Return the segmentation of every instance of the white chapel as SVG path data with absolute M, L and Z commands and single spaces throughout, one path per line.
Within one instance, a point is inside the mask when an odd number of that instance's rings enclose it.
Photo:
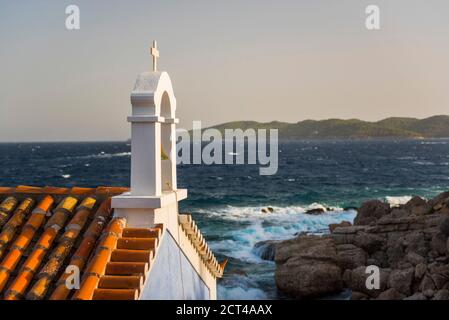
M 179 214 L 178 202 L 187 197 L 187 189 L 177 189 L 176 146 L 176 126 L 179 121 L 176 117 L 177 103 L 170 78 L 167 72 L 157 70 L 157 60 L 159 56 L 156 41 L 150 51 L 153 57 L 153 70 L 142 73 L 138 76 L 131 94 L 132 114 L 127 118 L 131 125 L 131 183 L 130 191 L 112 198 L 112 205 L 115 217 L 126 218 L 127 228 L 151 228 L 161 224 L 164 230 L 139 299 L 217 299 L 216 280 L 223 275 L 224 264 L 219 264 L 207 244 L 190 215 Z

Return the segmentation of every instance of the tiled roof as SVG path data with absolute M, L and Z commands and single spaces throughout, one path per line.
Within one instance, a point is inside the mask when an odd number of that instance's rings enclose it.
M 16 188 L 0 188 L 0 299 L 11 300 L 25 299 L 34 300 L 46 299 L 55 300 L 71 299 L 86 300 L 112 300 L 137 299 L 153 262 L 163 230 L 163 225 L 157 225 L 153 228 L 127 228 L 125 218 L 112 218 L 111 197 L 126 192 L 128 188 L 114 187 L 84 188 L 65 188 L 20 186 Z M 190 215 L 179 215 L 180 226 L 198 254 L 211 273 L 216 277 L 222 277 L 226 261 L 219 264 Z M 80 284 L 75 281 L 75 275 L 79 275 Z
M 112 219 L 110 200 L 112 196 L 128 191 L 126 188 L 100 187 L 95 189 L 85 188 L 43 188 L 20 186 L 16 188 L 0 188 L 0 298 L 8 300 L 25 299 L 133 299 L 138 296 L 162 230 L 162 225 L 152 229 L 141 229 L 127 228 L 125 219 Z M 75 274 L 78 269 L 81 280 L 80 290 L 72 289 L 70 276 Z M 74 271 L 66 274 L 66 270 Z

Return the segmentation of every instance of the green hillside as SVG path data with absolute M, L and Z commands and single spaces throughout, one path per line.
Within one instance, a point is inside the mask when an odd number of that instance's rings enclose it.
M 356 119 L 343 120 L 339 119 L 332 119 L 316 121 L 314 120 L 307 120 L 294 123 L 290 123 L 275 121 L 267 123 L 262 123 L 254 121 L 238 121 L 221 124 L 213 127 L 224 133 L 224 129 L 240 129 L 245 130 L 249 128 L 258 129 L 279 129 L 279 138 L 288 139 L 316 139 L 359 138 L 386 138 L 390 137 L 405 138 L 440 138 L 449 137 L 449 116 L 445 115 L 440 115 L 424 119 L 404 118 L 394 117 L 375 122 L 369 122 Z

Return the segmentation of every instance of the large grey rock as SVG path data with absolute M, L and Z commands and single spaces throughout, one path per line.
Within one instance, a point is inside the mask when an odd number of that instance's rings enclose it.
M 276 264 L 275 279 L 278 289 L 288 295 L 298 298 L 308 298 L 339 291 L 343 289 L 342 275 L 342 271 L 338 264 L 337 251 L 334 243 L 331 238 L 327 237 L 311 236 L 301 236 L 294 239 L 281 242 L 278 246 L 276 251 L 275 260 Z
M 420 284 L 419 289 L 422 292 L 428 296 L 429 296 L 428 292 L 434 292 L 436 288 L 435 284 L 431 276 L 427 274 L 426 274 Z
M 436 288 L 437 289 L 441 289 L 445 288 L 448 283 L 449 285 L 449 265 L 447 264 L 443 264 L 445 265 L 432 266 L 429 271 L 434 284 Z
M 366 202 L 359 210 L 353 227 L 345 223 L 330 226 L 331 235 L 323 237 L 304 237 L 280 243 L 276 254 L 276 282 L 280 290 L 296 297 L 313 297 L 339 290 L 343 287 L 352 290 L 352 299 L 405 299 L 410 300 L 433 299 L 446 299 L 449 287 L 449 191 L 429 201 L 414 196 L 407 204 L 390 209 L 389 205 L 376 200 Z M 380 267 L 380 288 L 373 290 L 367 289 L 366 265 L 374 265 Z
M 422 279 L 425 274 L 426 274 L 427 270 L 427 265 L 425 263 L 421 263 L 417 265 L 416 264 L 415 271 L 415 278 L 418 279 Z
M 409 252 L 414 252 L 424 257 L 426 257 L 429 250 L 429 245 L 427 239 L 426 241 L 426 236 L 425 232 L 418 230 L 419 231 L 414 231 L 406 233 L 404 236 L 399 239 L 399 240 L 403 245 L 406 251 Z
M 367 253 L 362 249 L 354 245 L 350 244 L 344 244 L 342 245 L 337 245 L 338 263 L 342 270 L 351 269 L 357 268 L 357 267 L 365 265 L 367 260 Z
M 418 196 L 415 196 L 402 207 L 412 215 L 424 215 L 430 213 L 432 209 L 432 206 L 424 199 Z
M 383 250 L 379 250 L 370 255 L 370 256 L 367 260 L 367 265 L 374 265 L 378 266 L 382 268 L 386 268 L 389 266 L 388 262 L 388 258 L 387 253 Z
M 405 257 L 406 260 L 414 266 L 419 265 L 417 264 L 422 264 L 426 262 L 426 258 L 414 252 L 408 252 Z
M 366 272 L 366 266 L 362 266 L 352 270 L 346 270 L 343 276 L 344 284 L 353 291 L 360 292 L 372 297 L 376 297 L 387 288 L 388 281 L 390 270 L 388 269 L 380 269 L 380 276 L 379 289 L 368 289 L 366 282 L 370 274 Z
M 360 247 L 365 250 L 369 253 L 372 253 L 382 248 L 383 244 L 384 244 L 385 240 L 383 237 L 373 234 L 365 232 L 361 231 L 363 232 L 358 232 L 354 238 L 354 244 L 359 247 Z
M 447 251 L 447 237 L 441 233 L 436 233 L 432 238 L 430 245 L 431 245 L 431 249 L 439 255 L 439 256 L 446 255 Z
M 447 237 L 449 237 L 449 216 L 447 216 L 441 221 L 439 225 L 439 229 L 442 234 Z
M 414 277 L 414 268 L 408 268 L 410 269 L 402 270 L 394 270 L 390 273 L 388 283 L 389 287 L 395 289 L 399 292 L 407 296 L 411 295 L 411 289 Z
M 405 251 L 403 245 L 399 242 L 395 243 L 390 246 L 387 246 L 387 250 L 386 251 L 388 257 L 388 261 L 389 265 L 395 268 L 402 260 L 405 256 Z
M 329 229 L 330 233 L 333 233 L 336 228 L 343 227 L 349 227 L 353 225 L 348 221 L 341 221 L 343 222 L 337 223 L 329 224 Z
M 351 294 L 351 300 L 365 300 L 369 298 L 369 296 L 364 293 L 355 291 L 354 290 Z
M 449 204 L 449 191 L 442 193 L 437 196 L 429 201 L 429 203 L 433 208 L 433 210 L 438 211 L 442 209 L 448 202 Z
M 423 294 L 419 292 L 416 293 L 410 296 L 403 299 L 404 300 L 427 300 L 427 297 Z
M 433 298 L 433 300 L 449 300 L 449 290 L 445 289 L 441 289 L 436 292 Z
M 395 289 L 393 288 L 391 288 L 381 293 L 377 298 L 377 300 L 401 300 L 405 298 L 406 296 L 402 294 Z
M 354 221 L 354 225 L 367 225 L 379 219 L 385 215 L 389 214 L 390 208 L 389 204 L 383 202 L 378 200 L 372 200 L 366 202 L 359 208 L 358 213 Z

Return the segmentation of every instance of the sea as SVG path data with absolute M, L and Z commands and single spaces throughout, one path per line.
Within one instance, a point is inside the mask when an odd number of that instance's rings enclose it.
M 302 232 L 322 234 L 328 232 L 328 225 L 344 220 L 352 221 L 356 214 L 355 208 L 370 199 L 380 199 L 396 205 L 406 202 L 413 194 L 428 198 L 449 189 L 449 139 L 407 140 L 370 140 L 280 141 L 279 146 L 279 168 L 277 174 L 269 176 L 260 176 L 258 165 L 178 165 L 178 187 L 188 189 L 188 198 L 180 203 L 180 211 L 192 214 L 219 261 L 229 259 L 224 277 L 218 281 L 218 299 L 287 299 L 277 290 L 274 279 L 275 262 L 260 259 L 260 251 L 254 245 L 260 241 L 289 239 Z M 126 142 L 98 142 L 94 143 L 12 143 L 0 144 L 0 186 L 34 185 L 39 186 L 89 187 L 104 186 L 129 186 L 130 174 L 130 144 Z M 318 215 L 310 215 L 305 212 L 315 208 L 325 208 L 330 210 Z M 273 212 L 264 213 L 261 209 L 272 206 Z

